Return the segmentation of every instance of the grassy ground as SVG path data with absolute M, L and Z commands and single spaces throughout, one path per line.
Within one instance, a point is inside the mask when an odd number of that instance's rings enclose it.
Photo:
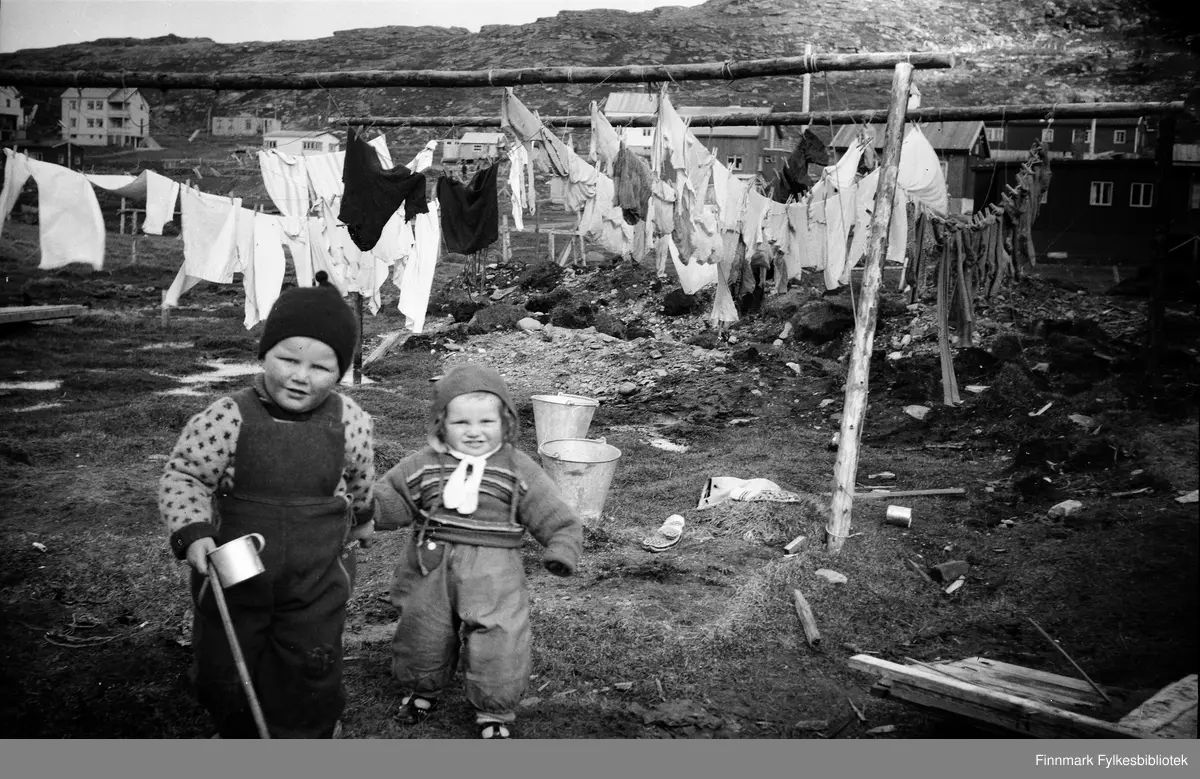
M 1166 418 L 1125 400 L 1100 412 L 1123 453 L 1109 467 L 1055 473 L 1057 495 L 1026 496 L 1016 489 L 1013 467 L 1022 438 L 1073 434 L 1064 409 L 1032 419 L 1024 407 L 972 405 L 938 414 L 938 424 L 903 435 L 866 437 L 858 477 L 890 470 L 904 489 L 965 486 L 965 499 L 913 498 L 910 530 L 883 525 L 884 501 L 856 503 L 852 538 L 834 555 L 821 545 L 824 518 L 808 504 L 729 502 L 701 512 L 693 508 L 708 476 L 770 477 L 788 490 L 818 494 L 830 489 L 829 411 L 816 406 L 829 385 L 762 372 L 751 395 L 746 374 L 728 375 L 722 390 L 753 423 L 676 419 L 668 434 L 688 451 L 666 452 L 651 445 L 630 425 L 651 415 L 636 399 L 602 404 L 590 429 L 623 451 L 602 519 L 588 524 L 579 575 L 564 581 L 545 574 L 532 541 L 525 549 L 533 606 L 534 678 L 521 710 L 520 735 L 553 738 L 726 738 L 859 737 L 875 726 L 896 724 L 895 738 L 957 734 L 961 726 L 870 695 L 873 678 L 847 668 L 846 659 L 863 650 L 897 662 L 983 656 L 1070 676 L 1078 675 L 1027 621 L 1035 618 L 1099 682 L 1117 688 L 1118 710 L 1092 712 L 1114 719 L 1150 692 L 1196 669 L 1196 508 L 1173 502 L 1178 490 L 1196 488 L 1196 415 Z M 39 302 L 81 302 L 92 309 L 74 320 L 6 328 L 0 335 L 0 382 L 58 381 L 57 390 L 0 389 L 0 725 L 9 737 L 207 737 L 212 731 L 187 689 L 189 607 L 183 566 L 169 555 L 155 506 L 155 484 L 163 462 L 186 418 L 240 381 L 203 388 L 202 398 L 161 394 L 212 360 L 249 361 L 259 333 L 242 328 L 241 288 L 201 284 L 164 323 L 156 306 L 180 261 L 179 239 L 139 236 L 134 263 L 132 237 L 110 235 L 106 271 L 37 271 L 36 227 L 9 223 L 0 244 L 4 292 L 31 291 Z M 362 553 L 347 629 L 347 738 L 470 737 L 470 706 L 456 691 L 438 716 L 406 731 L 389 720 L 400 694 L 389 677 L 389 645 L 395 612 L 382 596 L 406 537 L 390 532 Z M 384 469 L 421 443 L 429 378 L 441 372 L 446 353 L 424 345 L 392 352 L 368 372 L 375 382 L 345 389 L 377 420 L 377 467 Z M 906 559 L 929 565 L 956 558 L 972 563 L 966 586 L 950 597 L 908 568 Z M 660 556 L 644 552 L 639 542 L 673 512 L 689 523 L 681 544 Z M 1098 522 L 1076 527 L 1045 519 L 1049 504 L 1082 495 Z M 799 588 L 813 607 L 824 640 L 818 651 L 806 645 L 789 598 Z M 1124 499 L 1109 498 L 1141 467 L 1173 485 Z M 378 316 L 365 318 L 366 343 L 402 324 L 390 299 Z M 516 398 L 526 428 L 521 447 L 533 454 L 532 403 L 524 390 Z M 874 396 L 866 430 L 878 433 L 889 419 Z M 674 387 L 681 400 L 715 390 L 681 379 Z M 780 546 L 801 533 L 809 538 L 796 557 L 783 559 Z M 815 575 L 823 567 L 845 574 L 847 584 L 833 584 Z M 964 442 L 961 448 L 929 448 L 930 441 Z M 444 262 L 441 281 L 463 267 Z

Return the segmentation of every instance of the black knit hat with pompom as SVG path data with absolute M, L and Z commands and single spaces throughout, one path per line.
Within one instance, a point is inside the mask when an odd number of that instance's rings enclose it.
M 314 286 L 305 288 L 298 287 L 285 290 L 273 305 L 265 323 L 259 346 L 259 359 L 263 358 L 270 349 L 282 340 L 296 336 L 306 336 L 320 341 L 330 346 L 336 354 L 341 375 L 345 374 L 352 361 L 358 341 L 358 325 L 354 313 L 335 286 L 331 284 L 325 271 L 316 273 Z

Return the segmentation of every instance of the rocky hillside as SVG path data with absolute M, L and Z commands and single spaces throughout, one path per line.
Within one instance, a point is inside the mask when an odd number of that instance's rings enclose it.
M 1199 46 L 1193 4 L 1135 0 L 994 0 L 871 0 L 711 0 L 693 8 L 667 7 L 640 13 L 605 10 L 565 12 L 524 25 L 493 25 L 472 33 L 463 28 L 387 27 L 341 31 L 328 38 L 277 43 L 219 44 L 204 38 L 103 39 L 88 43 L 0 55 L 0 69 L 145 70 L 212 72 L 281 72 L 386 69 L 472 69 L 561 65 L 609 66 L 644 63 L 679 63 L 799 55 L 810 42 L 818 52 L 955 51 L 959 65 L 948 71 L 918 71 L 915 78 L 925 106 L 1010 103 L 1180 99 L 1196 82 Z M 276 113 L 287 127 L 318 128 L 331 113 L 450 115 L 491 113 L 497 109 L 499 89 L 393 89 L 370 90 L 213 92 L 148 90 L 156 131 L 176 133 L 202 128 L 207 114 Z M 673 87 L 677 103 L 728 105 L 774 105 L 778 111 L 801 109 L 801 77 L 682 83 Z M 817 74 L 813 79 L 811 105 L 815 109 L 857 109 L 885 107 L 890 72 Z M 546 114 L 585 114 L 590 100 L 637 85 L 554 85 L 519 89 L 522 101 Z M 56 89 L 24 91 L 45 104 L 37 119 L 51 127 L 57 118 Z

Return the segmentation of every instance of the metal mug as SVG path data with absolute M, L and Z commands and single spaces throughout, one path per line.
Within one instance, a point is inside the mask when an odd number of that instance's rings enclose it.
M 222 587 L 231 587 L 264 572 L 265 568 L 258 554 L 265 548 L 265 538 L 257 533 L 252 533 L 227 542 L 209 553 L 208 562 L 216 570 Z
M 911 508 L 894 505 L 889 505 L 887 508 L 885 522 L 891 525 L 908 528 L 911 527 L 912 519 L 912 512 Z

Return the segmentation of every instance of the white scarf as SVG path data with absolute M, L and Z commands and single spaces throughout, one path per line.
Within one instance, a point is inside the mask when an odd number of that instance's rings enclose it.
M 477 507 L 479 490 L 488 457 L 499 451 L 499 447 L 481 456 L 470 456 L 448 448 L 449 453 L 460 461 L 443 488 L 442 501 L 446 508 L 455 509 L 459 514 L 466 515 L 473 514 Z

